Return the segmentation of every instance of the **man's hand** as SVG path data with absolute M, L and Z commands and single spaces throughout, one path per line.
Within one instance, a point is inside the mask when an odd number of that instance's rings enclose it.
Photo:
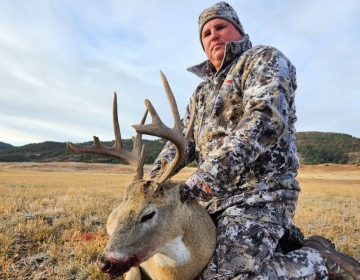
M 155 170 L 151 172 L 149 176 L 151 178 L 149 179 L 154 179 L 158 174 L 159 170 Z
M 185 202 L 190 200 L 190 188 L 184 183 L 183 182 L 181 186 L 180 187 L 180 191 L 179 189 L 180 195 L 180 200 L 182 203 L 186 203 Z

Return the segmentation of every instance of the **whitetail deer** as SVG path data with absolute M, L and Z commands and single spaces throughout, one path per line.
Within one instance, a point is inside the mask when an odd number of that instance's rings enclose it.
M 179 192 L 180 183 L 168 180 L 182 159 L 193 127 L 195 111 L 195 105 L 192 109 L 191 118 L 187 131 L 187 136 L 183 136 L 181 123 L 175 99 L 164 75 L 160 72 L 173 115 L 175 124 L 173 129 L 166 127 L 162 122 L 149 100 L 145 100 L 147 109 L 140 125 L 133 126 L 137 132 L 137 136 L 133 138 L 133 152 L 123 150 L 117 113 L 117 105 L 116 94 L 114 95 L 113 110 L 113 118 L 115 138 L 115 143 L 113 147 L 106 147 L 101 144 L 98 138 L 94 135 L 94 144 L 89 147 L 67 144 L 70 150 L 77 153 L 93 153 L 105 155 L 121 159 L 133 166 L 135 172 L 134 181 L 128 186 L 122 202 L 110 215 L 107 222 L 107 228 L 110 238 L 101 258 L 99 267 L 104 272 L 114 276 L 125 274 L 125 279 L 148 279 L 167 280 L 176 279 L 181 280 L 194 279 L 206 265 L 211 257 L 215 248 L 216 238 L 216 230 L 212 220 L 205 210 L 196 202 L 181 203 Z M 175 159 L 169 164 L 163 163 L 163 167 L 154 180 L 143 180 L 144 149 L 141 145 L 141 134 L 154 135 L 171 141 L 175 144 L 177 151 Z M 152 124 L 144 124 L 148 110 L 151 114 Z

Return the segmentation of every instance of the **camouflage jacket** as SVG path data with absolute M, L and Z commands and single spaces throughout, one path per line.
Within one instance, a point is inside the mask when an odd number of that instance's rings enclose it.
M 295 107 L 296 71 L 290 61 L 277 49 L 266 46 L 257 46 L 252 48 L 249 37 L 245 35 L 238 42 L 227 42 L 224 59 L 217 72 L 209 60 L 188 69 L 203 79 L 192 96 L 183 119 L 184 134 L 186 131 L 192 102 L 196 102 L 196 117 L 192 139 L 187 148 L 185 157 L 177 171 L 195 159 L 198 163 L 198 169 L 184 182 L 190 187 L 190 196 L 202 201 L 210 214 L 220 211 L 233 205 L 243 205 L 251 218 L 255 215 L 264 220 L 288 226 L 293 216 L 297 201 L 299 186 L 295 178 L 299 164 L 294 143 L 294 124 L 296 120 Z M 156 160 L 151 170 L 153 174 L 160 169 L 162 158 L 169 162 L 175 157 L 175 146 L 168 142 Z M 266 205 L 267 209 L 263 214 L 260 210 Z

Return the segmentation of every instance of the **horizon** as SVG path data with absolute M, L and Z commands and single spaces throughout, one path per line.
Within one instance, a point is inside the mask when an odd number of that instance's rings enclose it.
M 46 142 L 66 143 L 70 141 L 63 141 L 47 140 L 39 142 L 27 143 L 19 145 L 13 145 L 0 140 L 0 143 L 9 144 L 13 146 L 14 147 L 20 147 L 28 145 L 45 143 Z M 348 135 L 354 138 L 358 139 L 359 137 L 354 136 L 346 133 L 328 132 L 312 131 L 297 131 L 294 133 L 326 133 L 341 134 Z M 143 138 L 143 140 L 150 140 L 154 141 L 162 139 L 158 137 L 151 137 L 151 139 Z M 93 142 L 93 139 L 89 140 L 87 140 L 80 142 L 70 142 L 74 144 L 79 144 L 87 142 Z M 100 140 L 100 142 L 109 142 L 116 141 L 113 139 L 111 140 Z M 122 138 L 122 140 L 131 140 L 131 138 Z M 1 148 L 0 150 L 1 152 Z

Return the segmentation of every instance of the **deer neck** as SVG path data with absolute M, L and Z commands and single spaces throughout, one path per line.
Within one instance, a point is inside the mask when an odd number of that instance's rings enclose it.
M 164 244 L 157 250 L 157 254 L 154 255 L 154 259 L 158 266 L 162 267 L 166 267 L 181 266 L 193 261 L 194 248 L 191 241 L 199 235 L 197 227 L 193 225 L 201 221 L 202 219 L 198 220 L 199 216 L 195 217 L 194 216 L 199 210 L 200 206 L 195 202 L 190 205 L 186 204 L 180 204 L 176 211 L 178 216 L 173 222 L 179 226 L 173 233 L 175 233 L 174 238 L 168 242 Z M 195 209 L 193 204 L 196 204 Z
M 168 267 L 168 266 L 172 267 L 185 264 L 187 262 L 188 262 L 191 256 L 189 251 L 184 243 L 181 235 L 173 240 L 165 244 L 160 248 L 159 249 L 158 253 L 154 255 L 154 259 L 158 266 L 163 267 Z
M 176 219 L 172 220 L 172 223 L 167 233 L 172 232 L 172 238 L 167 239 L 170 240 L 162 245 L 156 250 L 156 254 L 146 262 L 142 263 L 141 265 L 152 279 L 180 280 L 187 279 L 194 279 L 206 265 L 211 257 L 215 248 L 216 238 L 216 229 L 210 217 L 202 207 L 196 201 L 180 205 L 176 210 Z

